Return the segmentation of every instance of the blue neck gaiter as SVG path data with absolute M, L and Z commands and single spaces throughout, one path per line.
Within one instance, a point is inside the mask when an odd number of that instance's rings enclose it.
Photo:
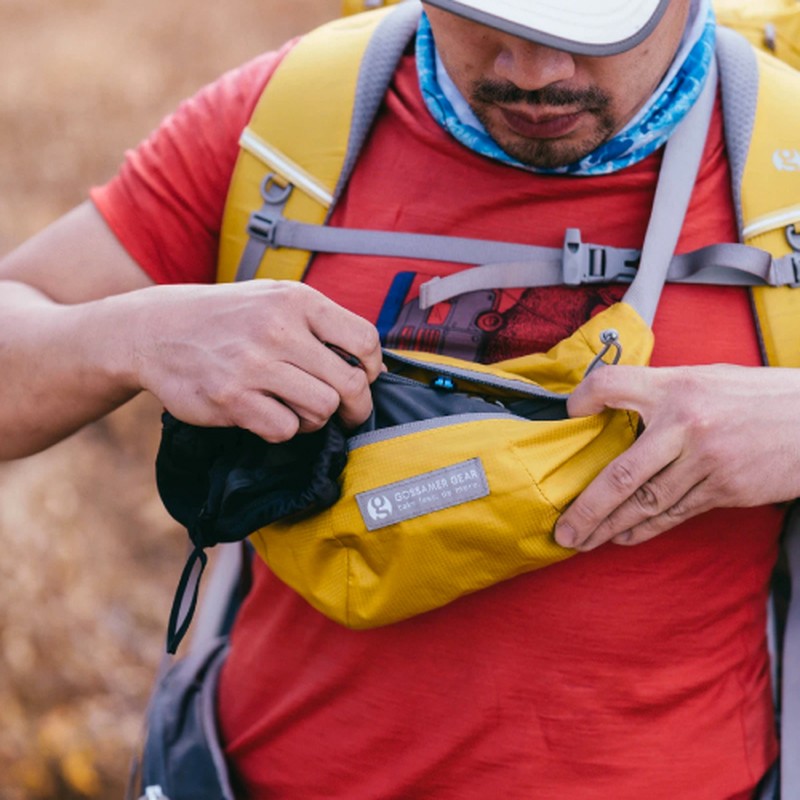
M 577 162 L 552 169 L 539 168 L 524 164 L 504 152 L 488 134 L 446 72 L 437 54 L 431 28 L 427 17 L 423 12 L 419 25 L 416 43 L 416 60 L 420 87 L 427 107 L 435 120 L 463 145 L 480 154 L 523 169 L 542 174 L 564 174 L 588 176 L 612 173 L 641 161 L 663 145 L 697 99 L 705 82 L 713 56 L 716 24 L 709 0 L 701 0 L 671 67 L 650 99 L 622 131 Z

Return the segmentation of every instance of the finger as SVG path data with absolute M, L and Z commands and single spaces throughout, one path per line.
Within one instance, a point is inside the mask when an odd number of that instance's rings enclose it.
M 650 368 L 621 365 L 597 367 L 573 390 L 567 401 L 567 409 L 570 417 L 587 416 L 601 412 L 607 408 L 624 409 L 642 412 L 648 409 L 655 393 L 655 383 L 659 378 L 659 372 Z
M 637 488 L 635 492 L 604 519 L 578 547 L 582 550 L 589 550 L 624 533 L 638 528 L 655 519 L 663 519 L 664 524 L 673 515 L 684 508 L 685 499 L 693 497 L 693 488 L 704 481 L 705 475 L 699 465 L 694 467 L 683 458 L 679 458 Z
M 355 358 L 364 370 L 370 383 L 374 381 L 382 370 L 382 354 L 379 335 L 375 326 L 356 314 L 321 296 L 321 304 L 309 319 L 309 329 L 319 340 L 333 346 Z
M 288 405 L 296 411 L 303 421 L 302 430 L 314 430 L 324 424 L 337 411 L 346 427 L 354 427 L 365 421 L 371 413 L 372 405 L 369 377 L 359 361 L 336 346 L 324 346 L 317 340 L 312 338 L 306 347 L 301 347 L 302 357 L 291 364 L 302 374 L 287 373 L 279 382 L 280 395 Z M 312 382 L 303 380 L 303 373 L 313 378 Z
M 555 528 L 555 537 L 558 543 L 566 547 L 581 548 L 597 529 L 609 520 L 615 512 L 636 493 L 638 489 L 676 459 L 680 453 L 680 437 L 673 434 L 661 432 L 657 439 L 646 432 L 626 451 L 606 466 L 562 514 Z M 607 527 L 600 535 L 611 539 L 611 530 Z
M 303 368 L 305 364 L 280 363 L 273 366 L 269 374 L 262 380 L 260 388 L 263 393 L 279 400 L 296 415 L 299 421 L 299 430 L 306 432 L 320 429 L 335 413 L 339 412 L 346 426 L 355 426 L 364 421 L 371 413 L 372 401 L 366 374 L 361 368 L 350 366 L 316 342 L 319 358 L 311 358 L 313 373 Z
M 693 517 L 710 510 L 714 505 L 707 482 L 705 481 L 694 487 L 679 501 L 661 513 L 615 536 L 612 540 L 615 544 L 626 546 L 633 546 L 649 540 L 667 531 Z
M 232 409 L 225 424 L 239 427 L 249 430 L 269 443 L 278 443 L 288 441 L 294 437 L 300 431 L 300 419 L 291 409 L 275 398 L 266 396 L 258 392 L 249 392 L 242 395 L 236 407 Z

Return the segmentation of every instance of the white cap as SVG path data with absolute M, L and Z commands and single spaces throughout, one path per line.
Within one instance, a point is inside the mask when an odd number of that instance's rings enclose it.
M 580 54 L 602 56 L 622 52 L 635 46 L 645 39 L 657 25 L 668 5 L 670 0 L 426 0 L 431 5 L 496 29 L 558 49 Z

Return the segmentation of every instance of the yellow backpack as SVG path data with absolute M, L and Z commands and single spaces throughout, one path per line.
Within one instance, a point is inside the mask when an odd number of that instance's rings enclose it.
M 515 421 L 499 420 L 398 431 L 351 448 L 341 481 L 342 497 L 333 507 L 302 520 L 277 521 L 256 531 L 250 541 L 276 573 L 326 615 L 354 628 L 385 624 L 439 606 L 465 593 L 572 555 L 553 541 L 551 530 L 559 514 L 605 465 L 632 443 L 636 421 L 624 412 L 610 412 L 586 419 L 525 423 L 517 434 Z M 342 18 L 307 35 L 287 56 L 270 81 L 241 140 L 241 150 L 224 215 L 218 279 L 259 277 L 301 279 L 311 251 L 380 252 L 385 245 L 397 255 L 415 235 L 326 228 L 324 224 L 348 177 L 399 58 L 416 29 L 421 6 L 406 1 L 396 7 Z M 800 97 L 800 73 L 775 59 L 757 52 L 743 39 L 720 31 L 718 52 L 729 155 L 743 242 L 758 247 L 725 246 L 763 255 L 753 291 L 765 353 L 770 365 L 800 366 L 800 336 L 796 336 L 800 294 L 787 286 L 798 282 L 800 262 L 794 225 L 800 220 L 800 154 L 793 148 L 800 125 L 800 103 L 786 103 L 786 97 Z M 608 351 L 607 331 L 615 331 L 624 341 L 623 362 L 646 364 L 652 341 L 648 320 L 621 303 L 604 312 L 551 351 L 485 367 L 431 355 L 405 354 L 398 371 L 423 384 L 445 375 L 459 391 L 474 392 L 488 373 L 504 382 L 522 381 L 566 397 L 594 361 Z M 486 444 L 468 502 L 449 504 L 440 491 L 432 491 L 434 513 L 424 513 L 407 498 L 451 479 L 450 466 L 465 467 L 480 441 Z M 467 261 L 480 264 L 480 250 L 503 245 L 469 240 Z M 527 502 L 515 507 L 514 524 L 509 524 L 508 504 L 524 497 Z M 529 446 L 531 455 L 522 457 L 524 481 L 520 483 L 519 459 Z M 398 505 L 413 509 L 407 518 L 397 510 Z M 461 531 L 466 539 L 453 540 L 452 530 Z M 457 272 L 456 279 L 485 269 Z M 498 463 L 506 449 L 511 461 Z
M 266 176 L 271 174 L 274 193 L 287 183 L 296 187 L 281 213 L 288 219 L 312 224 L 324 223 L 349 176 L 370 121 L 382 95 L 381 80 L 390 80 L 392 67 L 415 30 L 419 4 L 405 1 L 397 7 L 335 20 L 305 37 L 288 55 L 266 89 L 241 140 L 241 151 L 229 192 L 222 229 L 218 277 L 222 281 L 234 281 L 250 233 L 258 227 L 252 213 L 265 205 L 262 193 Z M 739 210 L 741 240 L 781 258 L 800 252 L 800 228 L 792 228 L 800 218 L 800 152 L 794 132 L 800 129 L 800 104 L 785 100 L 797 96 L 800 74 L 778 60 L 726 39 L 720 41 L 721 77 L 734 195 Z M 790 288 L 753 289 L 766 363 L 782 366 L 800 366 L 800 340 L 792 327 L 798 300 Z M 257 272 L 258 277 L 300 279 L 311 253 L 282 244 L 276 249 L 264 240 Z M 377 67 L 371 65 L 372 95 L 367 97 L 358 84 L 362 61 L 380 49 L 383 55 Z M 319 120 L 325 120 L 326 136 L 320 136 Z M 388 16 L 403 17 L 390 26 Z M 250 251 L 259 250 L 250 239 Z M 386 74 L 373 75 L 380 67 Z
M 738 31 L 756 46 L 770 53 L 795 68 L 800 70 L 800 4 L 795 0 L 714 0 L 713 5 L 720 24 Z

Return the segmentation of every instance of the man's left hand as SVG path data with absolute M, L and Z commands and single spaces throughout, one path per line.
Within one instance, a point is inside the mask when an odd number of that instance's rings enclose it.
M 746 507 L 790 500 L 800 495 L 800 420 L 796 412 L 800 398 L 800 370 L 744 367 L 724 365 L 664 368 L 618 366 L 597 368 L 578 386 L 567 403 L 570 416 L 586 416 L 610 407 L 638 412 L 645 430 L 628 450 L 606 466 L 562 515 L 554 530 L 558 543 L 584 551 L 608 541 L 627 545 L 641 543 L 696 515 L 716 507 Z

